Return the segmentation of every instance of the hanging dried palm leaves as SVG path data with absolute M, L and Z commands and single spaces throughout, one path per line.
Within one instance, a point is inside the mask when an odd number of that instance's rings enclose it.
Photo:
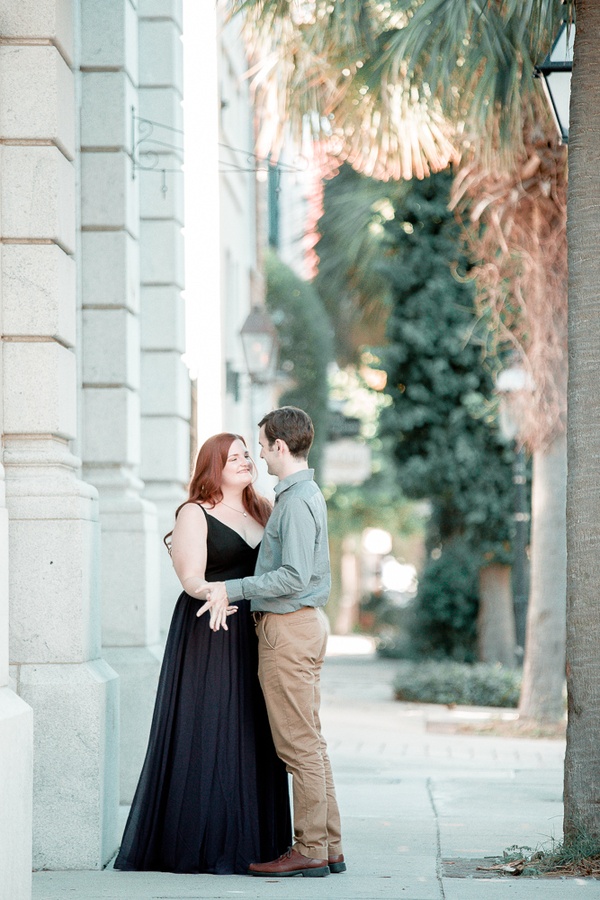
M 501 345 L 514 347 L 529 375 L 529 389 L 521 392 L 517 399 L 523 413 L 521 439 L 532 451 L 547 446 L 565 427 L 567 363 L 567 254 L 566 231 L 567 149 L 559 144 L 541 99 L 524 111 L 523 141 L 525 149 L 510 172 L 497 172 L 483 166 L 475 155 L 463 164 L 454 185 L 453 202 L 464 224 L 471 257 L 478 262 L 476 276 L 479 286 L 479 309 L 481 317 L 486 320 L 495 341 Z

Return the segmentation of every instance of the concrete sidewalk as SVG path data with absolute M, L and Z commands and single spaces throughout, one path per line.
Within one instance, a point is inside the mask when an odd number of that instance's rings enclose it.
M 34 875 L 33 900 L 173 900 L 232 898 L 287 900 L 326 898 L 333 900 L 488 900 L 507 897 L 567 900 L 581 897 L 600 898 L 600 882 L 592 879 L 541 879 L 501 876 L 475 869 L 511 845 L 534 847 L 562 834 L 563 741 L 513 739 L 440 733 L 440 725 L 465 716 L 484 716 L 486 712 L 394 703 L 391 693 L 394 662 L 376 659 L 359 639 L 333 639 L 323 678 L 323 728 L 329 743 L 343 819 L 348 872 L 321 879 L 295 878 L 263 879 L 240 876 L 189 876 L 154 873 L 90 872 L 41 872 Z

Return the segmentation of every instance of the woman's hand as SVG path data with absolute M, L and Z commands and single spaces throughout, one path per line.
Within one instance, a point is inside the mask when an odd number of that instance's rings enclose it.
M 213 631 L 217 631 L 221 628 L 228 630 L 227 621 L 227 617 L 237 612 L 237 606 L 230 605 L 228 600 L 226 588 L 224 582 L 215 582 L 204 586 L 201 589 L 207 598 L 205 602 L 195 614 L 199 617 L 209 610 L 210 614 L 210 621 L 209 626 Z

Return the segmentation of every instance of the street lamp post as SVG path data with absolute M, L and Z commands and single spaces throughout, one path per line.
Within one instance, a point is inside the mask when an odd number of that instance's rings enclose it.
M 276 329 L 264 306 L 255 304 L 243 324 L 240 333 L 247 371 L 250 381 L 250 403 L 251 433 L 256 434 L 256 425 L 259 419 L 256 408 L 257 404 L 256 394 L 260 385 L 264 385 L 273 380 L 276 366 L 278 342 Z M 258 453 L 258 446 L 254 445 L 254 453 Z
M 568 144 L 569 128 L 569 113 L 571 78 L 573 62 L 573 52 L 575 36 L 575 23 L 563 23 L 560 28 L 551 50 L 547 57 L 536 69 L 536 73 L 542 77 L 545 92 L 559 133 L 563 142 Z
M 521 366 L 513 365 L 501 371 L 496 378 L 496 390 L 500 397 L 500 410 L 499 423 L 502 434 L 506 441 L 515 441 L 515 455 L 513 465 L 514 507 L 514 555 L 512 583 L 516 638 L 518 653 L 523 658 L 525 645 L 528 598 L 527 548 L 530 514 L 527 501 L 526 482 L 526 462 L 524 447 L 516 442 L 519 426 L 515 403 L 517 393 L 529 389 L 529 381 L 527 373 Z
M 276 359 L 277 339 L 277 333 L 272 321 L 264 307 L 254 304 L 242 327 L 240 333 L 248 373 L 252 382 L 265 383 L 273 373 Z

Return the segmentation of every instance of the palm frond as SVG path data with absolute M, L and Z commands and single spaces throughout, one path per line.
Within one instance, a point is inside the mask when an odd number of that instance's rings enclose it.
M 277 157 L 287 129 L 299 142 L 306 133 L 307 122 L 314 142 L 328 144 L 330 152 L 341 162 L 348 161 L 361 171 L 383 180 L 426 176 L 432 171 L 443 169 L 458 157 L 452 138 L 453 129 L 444 116 L 439 102 L 432 97 L 426 85 L 421 86 L 407 77 L 383 78 L 368 62 L 379 57 L 383 37 L 373 41 L 372 54 L 349 61 L 336 55 L 322 42 L 311 40 L 307 32 L 294 26 L 289 18 L 274 20 L 267 32 L 250 18 L 245 26 L 252 59 L 256 61 L 248 74 L 255 99 L 259 129 L 258 153 Z
M 394 205 L 406 189 L 405 183 L 383 183 L 364 177 L 348 166 L 342 166 L 334 177 L 325 182 L 322 214 L 317 223 L 318 238 L 315 249 L 320 261 L 315 284 L 329 314 L 335 331 L 338 362 L 342 364 L 355 360 L 365 344 L 378 345 L 383 344 L 390 292 L 389 280 L 379 271 L 386 238 L 384 224 L 393 215 Z
M 444 167 L 472 144 L 474 135 L 484 135 L 488 146 L 503 147 L 507 155 L 520 152 L 521 103 L 534 91 L 534 66 L 546 54 L 566 7 L 558 0 L 367 0 L 229 0 L 230 10 L 244 12 L 254 75 L 252 80 L 261 119 L 262 146 L 276 152 L 288 121 L 297 137 L 310 121 L 314 140 L 330 142 L 341 159 L 349 160 L 362 171 L 381 177 L 421 177 Z
M 250 17 L 265 31 L 270 30 L 275 22 L 288 20 L 297 28 L 310 33 L 311 41 L 325 40 L 332 46 L 345 53 L 362 50 L 369 41 L 369 37 L 377 20 L 373 15 L 374 5 L 363 0 L 346 0 L 339 2 L 328 0 L 230 0 L 226 3 L 232 16 L 242 13 Z M 383 7 L 390 4 L 381 3 L 379 12 L 383 13 Z
M 404 27 L 391 36 L 386 55 L 376 63 L 392 78 L 400 64 L 407 65 L 410 78 L 423 79 L 448 116 L 464 122 L 467 131 L 498 132 L 502 142 L 514 141 L 519 132 L 522 98 L 532 92 L 535 65 L 545 54 L 562 18 L 562 6 L 558 0 L 510 0 L 500 3 L 482 0 L 457 3 L 452 0 L 423 0 Z

